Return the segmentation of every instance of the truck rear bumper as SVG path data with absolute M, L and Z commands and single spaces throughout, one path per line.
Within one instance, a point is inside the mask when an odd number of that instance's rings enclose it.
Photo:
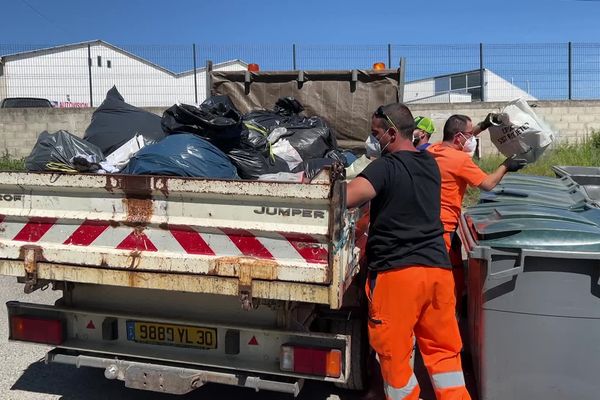
M 220 383 L 296 394 L 305 379 L 344 383 L 348 380 L 350 363 L 350 336 L 343 334 L 267 329 L 249 325 L 228 326 L 199 320 L 163 319 L 144 314 L 121 313 L 108 310 L 72 308 L 58 305 L 53 306 L 9 301 L 6 305 L 10 322 L 9 339 L 36 343 L 36 339 L 13 335 L 13 318 L 60 321 L 63 328 L 60 341 L 41 341 L 37 343 L 51 343 L 58 347 L 47 355 L 48 362 L 103 368 L 107 378 L 123 380 L 127 387 L 169 393 L 186 393 L 209 382 Z M 305 352 L 304 362 L 310 363 L 310 369 L 301 364 L 283 367 L 282 348 L 315 349 L 319 352 L 337 351 L 339 367 L 337 374 L 330 374 L 307 361 Z M 160 326 L 181 331 L 185 341 L 175 343 L 172 339 L 160 338 L 161 333 L 150 340 L 142 340 L 137 331 L 136 323 L 158 331 Z M 205 338 L 204 346 L 197 347 L 190 333 L 191 327 Z M 209 344 L 209 331 L 214 336 Z
M 104 374 L 107 379 L 117 379 L 124 382 L 125 386 L 129 388 L 173 394 L 185 394 L 208 383 L 214 383 L 244 387 L 256 390 L 266 390 L 298 395 L 303 385 L 303 379 L 287 382 L 274 379 L 267 379 L 249 374 L 217 371 L 192 367 L 186 367 L 116 359 L 99 355 L 93 355 L 71 354 L 61 349 L 55 349 L 46 354 L 45 363 L 55 363 L 71 365 L 78 367 L 88 367 L 104 369 Z

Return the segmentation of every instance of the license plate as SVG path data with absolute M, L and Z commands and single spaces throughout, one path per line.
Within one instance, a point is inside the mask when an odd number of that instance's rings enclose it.
M 166 324 L 137 321 L 127 321 L 127 339 L 133 341 L 141 343 L 193 347 L 207 349 L 217 349 L 217 330 L 213 328 Z

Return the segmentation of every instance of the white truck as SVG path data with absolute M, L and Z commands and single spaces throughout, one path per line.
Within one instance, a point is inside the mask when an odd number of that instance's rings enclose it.
M 122 380 L 126 387 L 181 395 L 210 382 L 298 394 L 305 379 L 329 381 L 343 387 L 360 389 L 364 386 L 367 345 L 359 270 L 360 251 L 356 241 L 358 210 L 346 210 L 344 173 L 338 166 L 323 172 L 309 184 L 251 181 L 231 181 L 151 176 L 0 172 L 0 274 L 17 277 L 27 293 L 48 287 L 62 291 L 62 298 L 53 305 L 7 302 L 10 340 L 54 345 L 45 362 L 104 369 L 105 378 Z M 221 72 L 209 74 L 212 93 L 229 94 L 243 113 L 246 108 L 272 107 L 275 97 L 294 95 L 312 114 L 327 114 L 342 139 L 359 141 L 366 134 L 372 110 L 380 104 L 398 101 L 400 71 L 357 71 L 270 73 Z M 352 126 L 361 133 L 354 137 L 346 127 Z

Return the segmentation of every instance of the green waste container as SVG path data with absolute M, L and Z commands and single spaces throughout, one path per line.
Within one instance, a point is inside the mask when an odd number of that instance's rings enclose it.
M 600 398 L 600 289 L 600 209 L 586 203 L 575 211 L 564 207 L 551 207 L 535 204 L 498 202 L 471 207 L 460 217 L 459 232 L 468 255 L 467 285 L 468 289 L 468 341 L 475 368 L 480 400 L 560 400 L 567 399 L 590 400 Z

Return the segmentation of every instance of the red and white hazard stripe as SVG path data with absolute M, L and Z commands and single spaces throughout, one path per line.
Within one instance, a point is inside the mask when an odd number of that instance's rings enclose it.
M 129 251 L 140 251 L 155 252 L 164 251 L 194 255 L 217 256 L 243 256 L 275 260 L 298 261 L 321 264 L 328 263 L 328 249 L 326 241 L 322 237 L 298 233 L 262 232 L 241 229 L 198 227 L 183 225 L 169 225 L 166 230 L 152 227 L 134 227 L 123 225 L 114 226 L 105 221 L 87 221 L 77 224 L 72 221 L 53 218 L 34 218 L 12 217 L 8 220 L 0 214 L 0 238 L 7 240 L 32 243 L 45 243 L 115 249 Z

